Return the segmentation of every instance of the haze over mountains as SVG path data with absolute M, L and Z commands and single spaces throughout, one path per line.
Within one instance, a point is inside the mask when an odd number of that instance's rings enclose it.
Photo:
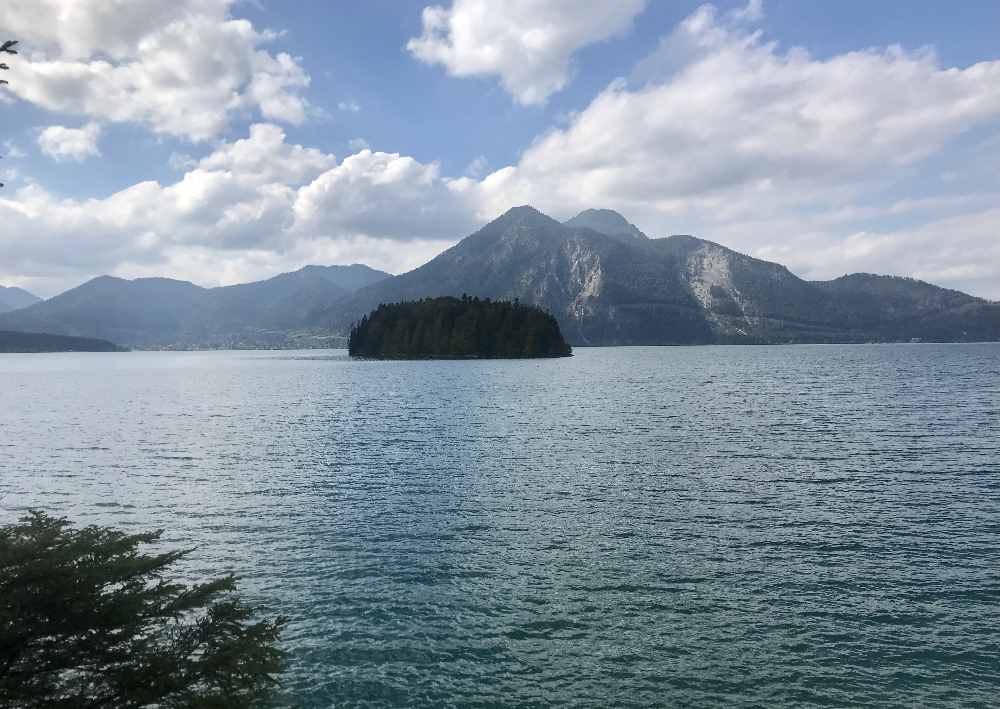
M 563 224 L 526 205 L 514 208 L 419 268 L 396 277 L 361 265 L 305 268 L 264 281 L 220 288 L 203 288 L 184 281 L 99 277 L 52 299 L 0 316 L 0 329 L 96 337 L 133 347 L 317 346 L 342 342 L 352 323 L 382 303 L 448 295 L 516 299 L 541 306 L 556 316 L 567 340 L 574 345 L 848 342 L 911 340 L 960 341 L 1000 339 L 1000 304 L 907 278 L 856 274 L 829 281 L 811 282 L 800 279 L 783 266 L 740 254 L 717 244 L 690 236 L 650 237 L 612 210 L 586 210 Z
M 224 287 L 204 288 L 188 282 L 164 278 L 143 278 L 130 280 L 108 276 L 98 277 L 64 293 L 30 307 L 0 315 L 3 322 L 0 329 L 100 338 L 130 347 L 145 348 L 172 347 L 279 347 L 323 345 L 322 335 L 305 331 L 312 315 L 361 287 L 389 277 L 387 273 L 358 264 L 347 266 L 310 266 L 263 281 Z

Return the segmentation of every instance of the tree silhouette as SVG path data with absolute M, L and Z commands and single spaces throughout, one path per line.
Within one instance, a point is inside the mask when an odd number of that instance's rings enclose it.
M 355 324 L 350 334 L 349 353 L 353 356 L 384 359 L 560 357 L 571 354 L 571 349 L 562 337 L 557 321 L 548 313 L 536 307 L 513 302 L 482 299 L 463 294 L 461 298 L 445 297 L 382 305 Z
M 18 40 L 9 40 L 4 42 L 0 48 L 0 53 L 15 55 L 19 53 L 13 48 L 18 44 Z M 10 67 L 5 63 L 0 63 L 0 70 L 9 70 Z M 8 84 L 9 82 L 3 79 L 0 79 L 0 84 Z

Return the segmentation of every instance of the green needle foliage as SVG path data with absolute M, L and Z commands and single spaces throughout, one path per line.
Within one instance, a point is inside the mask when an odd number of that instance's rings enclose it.
M 235 578 L 229 576 L 190 586 L 168 579 L 167 570 L 189 552 L 140 553 L 139 546 L 158 542 L 161 532 L 130 534 L 104 527 L 73 528 L 68 521 L 34 511 L 14 524 L 0 528 L 0 706 L 32 708 L 151 707 L 229 708 L 269 706 L 285 657 L 275 644 L 286 619 L 255 620 L 255 609 L 244 604 L 235 593 Z

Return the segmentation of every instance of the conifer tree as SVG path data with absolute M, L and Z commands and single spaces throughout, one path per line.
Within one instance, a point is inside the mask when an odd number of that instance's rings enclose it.
M 268 706 L 285 658 L 275 644 L 285 619 L 255 620 L 256 612 L 235 594 L 235 580 L 231 575 L 190 586 L 168 578 L 168 570 L 188 552 L 143 553 L 139 547 L 158 542 L 161 532 L 133 534 L 97 526 L 73 528 L 68 521 L 33 512 L 16 523 L 0 528 L 0 706 L 26 709 L 57 708 L 203 707 L 215 709 Z
M 394 359 L 401 358 L 530 357 L 555 357 L 571 355 L 571 350 L 562 337 L 556 319 L 539 308 L 514 302 L 497 301 L 463 294 L 461 298 L 445 297 L 382 305 L 364 317 L 350 330 L 349 353 L 353 356 Z

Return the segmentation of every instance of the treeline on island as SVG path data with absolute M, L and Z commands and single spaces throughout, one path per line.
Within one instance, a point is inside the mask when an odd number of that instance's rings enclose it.
M 55 352 L 120 352 L 126 350 L 106 340 L 37 333 L 4 331 L 0 331 L 0 353 L 32 353 Z
M 385 359 L 477 358 L 521 358 L 570 356 L 571 349 L 564 339 L 555 318 L 538 307 L 508 301 L 484 299 L 464 295 L 460 298 L 450 297 L 427 298 L 417 301 L 383 304 L 352 327 L 349 340 L 350 356 Z

